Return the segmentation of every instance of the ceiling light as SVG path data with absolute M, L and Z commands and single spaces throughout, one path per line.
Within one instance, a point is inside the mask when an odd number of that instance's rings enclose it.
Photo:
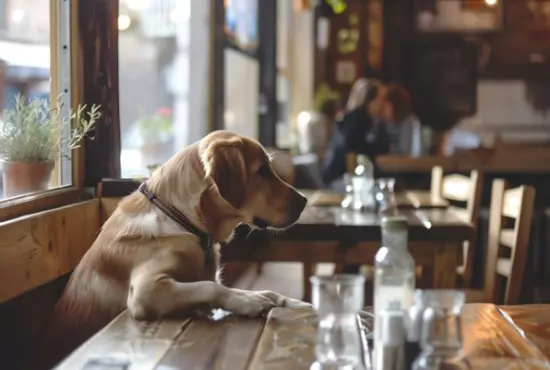
M 495 6 L 498 2 L 498 0 L 485 0 L 486 5 L 491 7 Z
M 121 14 L 118 18 L 118 29 L 122 31 L 127 30 L 130 26 L 132 22 L 130 16 L 129 16 L 125 14 Z

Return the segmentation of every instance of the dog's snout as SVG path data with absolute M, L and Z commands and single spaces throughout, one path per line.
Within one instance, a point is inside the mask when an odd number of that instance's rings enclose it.
M 297 192 L 295 192 L 292 197 L 289 203 L 288 211 L 289 222 L 291 223 L 296 222 L 299 218 L 307 203 L 307 198 L 301 194 Z

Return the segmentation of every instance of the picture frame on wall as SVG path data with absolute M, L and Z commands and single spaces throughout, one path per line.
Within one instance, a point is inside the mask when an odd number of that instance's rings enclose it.
M 356 80 L 357 76 L 357 68 L 354 62 L 349 60 L 344 60 L 336 62 L 336 79 L 339 84 L 347 84 L 351 85 Z

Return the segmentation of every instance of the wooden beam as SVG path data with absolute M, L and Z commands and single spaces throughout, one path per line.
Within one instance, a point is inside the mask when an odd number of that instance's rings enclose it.
M 278 118 L 277 87 L 277 75 L 276 71 L 277 59 L 277 4 L 276 0 L 263 0 L 262 5 L 259 9 L 259 44 L 258 53 L 260 69 L 259 82 L 260 105 L 259 114 L 259 125 L 258 129 L 259 137 L 259 141 L 265 146 L 276 147 L 276 126 Z
M 101 104 L 102 117 L 98 123 L 94 135 L 94 139 L 87 139 L 85 145 L 86 154 L 85 159 L 85 185 L 94 186 L 103 178 L 109 177 L 113 178 L 120 177 L 120 152 L 121 148 L 120 137 L 118 55 L 118 26 L 119 2 L 110 0 L 78 0 L 78 34 L 81 50 L 82 90 L 80 96 L 82 104 Z
M 211 0 L 212 15 L 211 20 L 212 38 L 210 52 L 211 50 L 210 67 L 211 84 L 210 93 L 210 107 L 211 115 L 210 119 L 211 123 L 210 129 L 211 131 L 224 129 L 225 89 L 225 74 L 224 70 L 226 37 L 224 29 L 225 21 L 224 0 Z
M 85 253 L 93 243 L 100 228 L 99 220 L 99 202 L 96 198 L 88 201 L 11 220 L 0 224 L 0 232 L 2 236 L 0 243 L 0 304 L 72 271 Z

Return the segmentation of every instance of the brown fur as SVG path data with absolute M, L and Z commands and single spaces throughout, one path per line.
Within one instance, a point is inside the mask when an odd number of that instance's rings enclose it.
M 205 257 L 197 237 L 182 228 L 157 209 L 138 191 L 122 199 L 114 213 L 105 223 L 99 236 L 76 268 L 57 305 L 54 314 L 45 330 L 38 350 L 27 369 L 49 369 L 125 309 L 137 320 L 150 320 L 204 308 L 221 308 L 240 315 L 255 316 L 275 306 L 301 307 L 307 304 L 268 291 L 255 292 L 232 289 L 223 286 L 218 280 L 220 246 L 215 244 L 212 264 L 205 264 Z M 181 211 L 197 226 L 210 233 L 216 243 L 227 239 L 239 222 L 252 222 L 256 216 L 275 228 L 284 228 L 296 221 L 305 205 L 305 198 L 273 172 L 268 155 L 257 142 L 226 131 L 217 131 L 178 153 L 159 169 L 147 182 L 151 191 Z

